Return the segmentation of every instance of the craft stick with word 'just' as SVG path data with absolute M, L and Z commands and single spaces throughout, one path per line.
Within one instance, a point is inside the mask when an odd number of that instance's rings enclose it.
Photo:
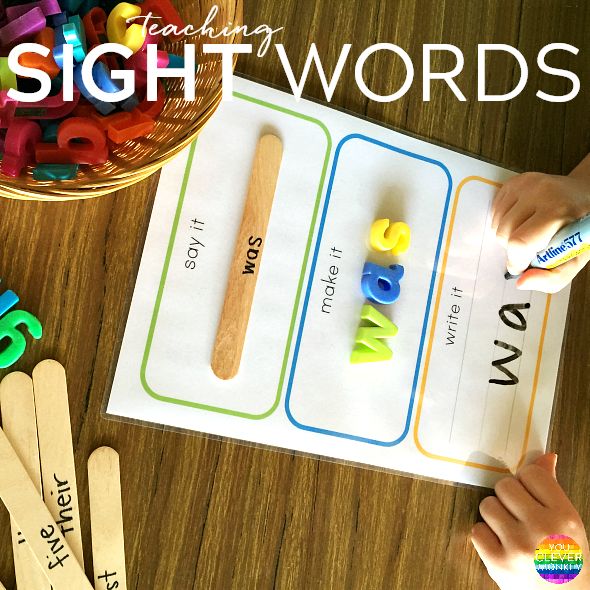
M 74 554 L 53 518 L 2 429 L 0 429 L 0 465 L 2 476 L 0 480 L 0 498 L 23 535 L 54 590 L 92 590 L 92 586 L 86 577 Z
M 5 434 L 41 498 L 41 479 L 37 431 L 32 379 L 24 373 L 15 372 L 6 376 L 0 384 L 0 412 L 2 416 L 2 423 Z M 11 527 L 16 581 L 18 589 L 33 590 L 50 590 L 50 584 L 46 576 L 17 525 L 11 517 Z
M 88 476 L 90 507 L 93 563 L 95 590 L 126 590 L 126 573 L 122 511 L 120 477 L 119 457 L 116 451 L 108 447 L 100 447 L 93 452 L 88 461 Z
M 216 376 L 222 379 L 231 379 L 238 373 L 260 266 L 271 211 L 282 158 L 282 141 L 274 135 L 265 135 L 259 141 L 256 152 L 246 201 L 229 275 L 224 302 L 213 351 L 211 367 Z
M 32 377 L 36 410 L 44 501 L 63 534 L 72 548 L 75 558 L 80 564 L 84 564 L 78 499 L 65 369 L 55 360 L 47 360 L 38 364 L 33 371 Z

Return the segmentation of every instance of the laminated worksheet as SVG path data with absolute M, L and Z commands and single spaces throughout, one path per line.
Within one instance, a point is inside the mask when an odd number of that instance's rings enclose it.
M 193 145 L 163 168 L 108 407 L 108 414 L 420 476 L 488 486 L 546 449 L 568 301 L 568 290 L 553 296 L 516 289 L 515 282 L 505 280 L 505 254 L 490 229 L 490 206 L 496 190 L 514 173 L 347 114 L 235 77 L 233 101 L 224 102 Z M 255 239 L 242 272 L 256 271 L 257 279 L 237 375 L 221 380 L 212 369 L 212 357 L 228 284 L 237 278 L 230 275 L 258 141 L 267 133 L 281 138 L 283 150 L 263 251 Z M 372 326 L 360 317 L 368 305 L 398 327 L 396 335 L 379 341 L 393 352 L 385 361 L 350 363 L 361 326 Z M 360 285 L 366 262 L 382 266 L 403 265 L 399 298 L 389 306 L 368 302 Z M 378 219 L 405 222 L 411 230 L 411 246 L 400 255 L 375 251 L 368 242 L 372 225 Z

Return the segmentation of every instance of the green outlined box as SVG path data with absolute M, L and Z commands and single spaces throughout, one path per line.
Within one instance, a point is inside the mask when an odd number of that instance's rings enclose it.
M 322 131 L 326 139 L 326 148 L 304 252 L 283 355 L 279 378 L 276 388 L 276 394 L 272 404 L 266 411 L 259 413 L 251 413 L 220 406 L 183 399 L 171 392 L 156 391 L 148 382 L 147 371 L 164 295 L 169 277 L 170 263 L 178 235 L 179 225 L 183 212 L 192 164 L 197 152 L 197 142 L 191 146 L 172 227 L 151 319 L 140 371 L 140 377 L 143 388 L 148 395 L 157 400 L 168 403 L 254 420 L 264 419 L 272 414 L 279 404 L 288 362 L 296 319 L 308 264 L 312 240 L 315 232 L 320 203 L 322 198 L 327 170 L 332 151 L 332 139 L 327 127 L 319 120 L 280 106 L 273 104 L 236 92 L 235 98 L 263 108 L 267 108 L 316 126 Z M 257 288 L 261 288 L 260 283 Z

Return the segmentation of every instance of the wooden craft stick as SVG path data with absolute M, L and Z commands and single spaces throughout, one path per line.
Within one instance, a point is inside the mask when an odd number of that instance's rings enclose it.
M 68 544 L 40 496 L 36 488 L 9 442 L 3 430 L 0 428 L 0 463 L 2 476 L 0 480 L 0 497 L 19 528 L 50 582 L 55 590 L 92 590 L 92 587 Z
M 88 475 L 94 575 L 95 590 L 126 590 L 126 572 L 120 479 L 119 457 L 116 451 L 108 447 L 100 447 L 93 452 L 88 461 Z
M 78 563 L 84 565 L 78 498 L 66 380 L 65 369 L 55 360 L 47 360 L 38 364 L 33 371 L 33 385 L 36 410 L 43 490 L 43 498 L 51 514 L 70 545 Z
M 6 590 L 3 584 L 2 583 L 1 581 L 0 583 L 0 590 Z
M 24 373 L 15 372 L 6 376 L 0 384 L 0 410 L 2 417 L 2 424 L 6 436 L 41 498 L 41 479 L 38 442 L 32 379 Z M 17 525 L 11 517 L 11 530 L 17 587 L 27 590 L 50 590 L 50 584 L 46 576 Z
M 214 373 L 221 379 L 230 379 L 236 376 L 239 369 L 257 280 L 260 270 L 260 265 L 282 157 L 282 142 L 277 136 L 265 135 L 259 141 L 256 152 L 245 206 L 232 260 L 224 303 L 213 351 L 211 366 Z

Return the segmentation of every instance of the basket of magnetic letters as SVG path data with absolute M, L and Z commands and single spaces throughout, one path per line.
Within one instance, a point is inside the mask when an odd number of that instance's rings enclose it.
M 69 180 L 36 180 L 33 176 L 34 166 L 29 166 L 17 178 L 0 174 L 0 196 L 16 199 L 52 201 L 98 197 L 137 183 L 154 173 L 192 142 L 218 107 L 222 96 L 222 70 L 221 53 L 203 53 L 204 43 L 239 43 L 239 35 L 233 33 L 226 36 L 204 35 L 185 36 L 173 40 L 168 36 L 159 46 L 171 54 L 184 55 L 184 43 L 194 43 L 196 54 L 195 101 L 185 100 L 184 78 L 169 78 L 165 79 L 166 97 L 163 109 L 155 121 L 153 131 L 146 136 L 120 143 L 109 142 L 109 156 L 105 164 L 81 166 L 75 179 Z M 172 0 L 173 5 L 184 22 L 197 29 L 205 22 L 212 32 L 220 32 L 225 26 L 229 32 L 238 29 L 243 17 L 243 0 Z

